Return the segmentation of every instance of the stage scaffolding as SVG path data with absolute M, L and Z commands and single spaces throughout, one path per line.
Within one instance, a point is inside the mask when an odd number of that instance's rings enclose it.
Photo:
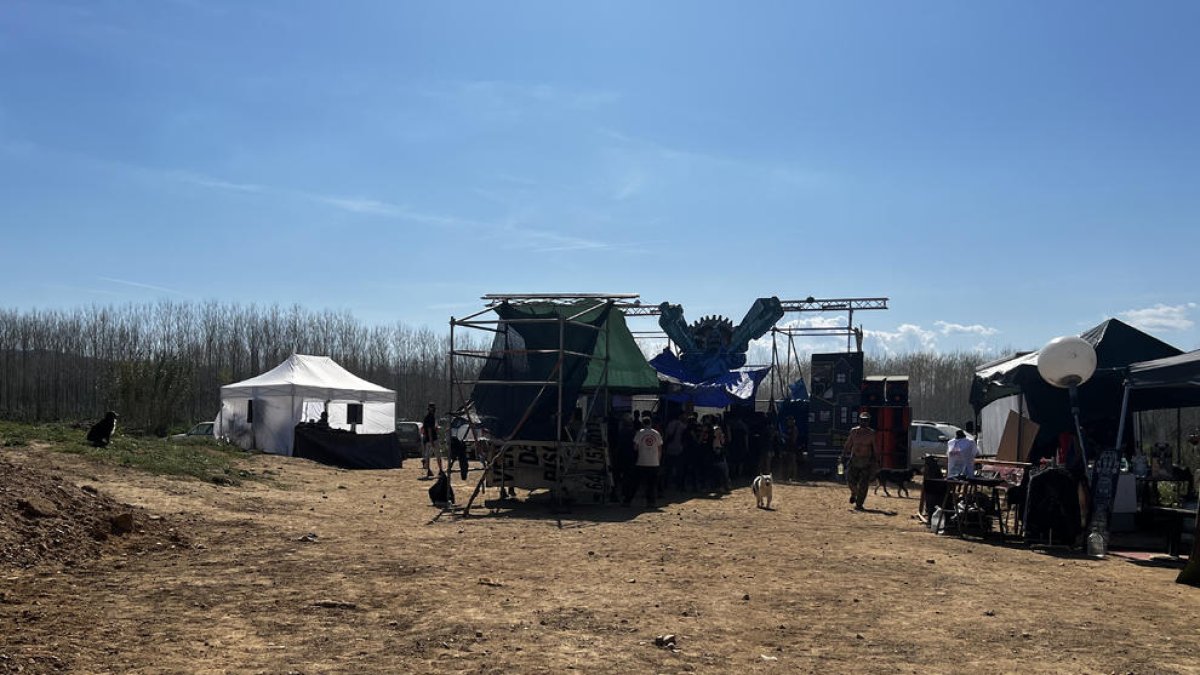
M 604 408 L 603 413 L 606 418 L 610 401 L 607 390 L 609 351 L 606 347 L 599 385 L 589 393 L 575 438 L 564 438 L 564 422 L 575 412 L 577 400 L 565 401 L 563 397 L 565 357 L 572 356 L 592 360 L 595 355 L 568 350 L 564 339 L 567 326 L 604 331 L 607 346 L 608 320 L 600 327 L 578 320 L 590 313 L 608 306 L 618 307 L 638 301 L 638 294 L 618 293 L 542 293 L 538 294 L 490 294 L 482 296 L 484 308 L 464 318 L 450 320 L 450 348 L 448 358 L 450 409 L 467 411 L 468 438 L 479 438 L 475 415 L 471 411 L 474 386 L 480 384 L 519 387 L 539 387 L 538 391 L 507 438 L 497 440 L 485 461 L 483 473 L 460 515 L 467 516 L 476 498 L 487 487 L 495 466 L 505 468 L 505 457 L 521 442 L 513 440 L 528 421 L 539 400 L 548 395 L 555 397 L 555 435 L 552 444 L 555 455 L 555 483 L 552 489 L 556 506 L 562 506 L 566 484 L 576 477 L 582 453 L 597 449 L 603 449 L 604 480 L 607 487 L 610 464 L 607 447 L 606 430 L 600 425 L 600 448 L 589 443 L 589 429 L 599 402 Z M 504 350 L 503 355 L 520 357 L 532 354 L 555 354 L 557 363 L 546 379 L 516 380 L 483 380 L 473 375 L 483 368 L 463 368 L 458 359 L 470 359 L 482 362 L 498 357 L 492 350 L 460 349 L 457 340 L 458 332 L 465 329 L 501 333 L 503 325 L 516 323 L 557 323 L 559 340 L 556 348 Z M 559 306 L 576 305 L 580 309 L 569 315 L 559 313 L 556 317 L 520 319 L 502 319 L 495 309 L 505 304 L 511 306 L 542 304 Z M 499 484 L 503 496 L 505 488 L 514 486 Z M 605 500 L 609 492 L 606 486 Z
M 772 344 L 772 368 L 771 397 L 773 401 L 786 397 L 788 384 L 802 375 L 803 369 L 795 342 L 797 338 L 830 337 L 845 337 L 847 341 L 846 352 L 862 351 L 863 335 L 862 327 L 853 327 L 854 312 L 866 310 L 887 310 L 888 297 L 819 299 L 811 297 L 801 300 L 787 300 L 781 301 L 785 313 L 819 313 L 845 311 L 847 319 L 845 325 L 829 326 L 795 326 L 775 327 L 771 328 Z M 780 354 L 780 339 L 786 340 L 782 360 Z

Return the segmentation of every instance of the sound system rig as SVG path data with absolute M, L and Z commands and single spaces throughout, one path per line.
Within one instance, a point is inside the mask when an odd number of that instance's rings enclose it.
M 812 471 L 818 475 L 833 475 L 849 432 L 858 422 L 858 415 L 865 410 L 870 416 L 870 426 L 876 430 L 876 447 L 880 457 L 880 467 L 906 470 L 910 465 L 910 433 L 912 413 L 909 403 L 909 379 L 904 376 L 882 376 L 863 377 L 863 354 L 859 352 L 812 354 L 808 436 L 809 460 Z
M 841 353 L 813 354 L 811 360 L 808 442 L 810 468 L 816 475 L 831 475 L 835 473 L 838 459 L 841 454 L 850 429 L 857 424 L 857 417 L 861 403 L 861 389 L 863 369 L 863 352 L 839 352 Z
M 909 390 L 907 377 L 897 376 L 874 376 L 863 379 L 861 390 L 862 409 L 871 415 L 871 428 L 876 429 L 876 448 L 880 455 L 880 466 L 884 468 L 904 469 L 910 466 L 910 431 L 912 415 L 908 397 Z

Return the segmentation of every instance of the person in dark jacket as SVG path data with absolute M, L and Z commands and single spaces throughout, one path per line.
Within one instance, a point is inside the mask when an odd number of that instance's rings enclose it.
M 433 478 L 430 463 L 431 458 L 436 457 L 439 473 L 443 473 L 443 467 L 441 459 L 441 453 L 436 452 L 436 445 L 438 438 L 436 408 L 435 403 L 430 402 L 425 416 L 422 423 L 422 465 L 426 472 L 426 478 Z

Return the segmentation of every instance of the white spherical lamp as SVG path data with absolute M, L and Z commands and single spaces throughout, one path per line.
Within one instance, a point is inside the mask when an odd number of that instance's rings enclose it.
M 1097 358 L 1093 345 L 1078 337 L 1065 336 L 1055 338 L 1040 350 L 1037 364 L 1038 372 L 1047 383 L 1060 388 L 1069 388 L 1081 385 L 1090 379 L 1096 370 Z

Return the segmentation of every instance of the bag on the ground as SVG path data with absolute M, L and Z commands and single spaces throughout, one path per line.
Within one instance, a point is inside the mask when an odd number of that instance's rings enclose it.
M 454 503 L 454 495 L 451 483 L 448 475 L 444 472 L 439 474 L 434 484 L 430 487 L 428 491 L 432 504 L 437 505 Z

